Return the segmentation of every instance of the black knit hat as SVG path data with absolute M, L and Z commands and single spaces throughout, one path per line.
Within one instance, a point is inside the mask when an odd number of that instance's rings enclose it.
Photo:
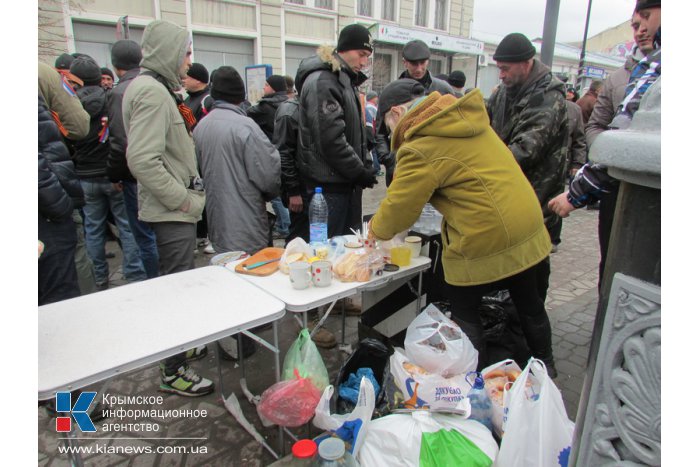
M 447 81 L 450 85 L 455 87 L 462 88 L 464 87 L 466 80 L 466 76 L 462 71 L 458 70 L 453 70 L 450 74 Z
M 414 40 L 407 43 L 402 50 L 402 54 L 403 58 L 409 61 L 421 61 L 426 60 L 430 58 L 430 51 L 426 43 L 420 40 Z
M 367 50 L 373 52 L 372 37 L 368 29 L 361 25 L 357 24 L 352 24 L 347 26 L 341 31 L 338 39 L 337 50 L 338 52 L 342 52 L 352 50 Z
M 527 37 L 520 33 L 511 33 L 504 37 L 497 47 L 493 56 L 494 61 L 507 62 L 522 62 L 531 59 L 536 54 L 536 49 Z
M 187 72 L 187 76 L 192 78 L 205 84 L 209 84 L 209 73 L 205 66 L 199 63 L 192 63 Z
M 126 71 L 139 67 L 142 57 L 141 47 L 138 43 L 132 40 L 119 40 L 112 45 L 111 54 L 111 61 L 114 67 Z
M 266 81 L 275 92 L 287 92 L 287 83 L 285 77 L 280 75 L 272 75 L 267 77 Z
M 57 58 L 54 65 L 56 69 L 69 70 L 71 65 L 74 60 L 73 56 L 67 53 L 63 53 Z
M 70 67 L 70 72 L 82 80 L 86 86 L 91 85 L 100 85 L 102 72 L 100 67 L 90 56 L 82 55 L 76 58 L 75 58 Z
M 401 78 L 389 83 L 382 91 L 378 103 L 378 110 L 376 118 L 380 129 L 384 123 L 384 116 L 392 107 L 404 104 L 417 98 L 425 95 L 425 89 L 421 83 L 411 78 Z
M 656 7 L 661 8 L 661 0 L 637 0 L 637 2 L 635 8 L 635 12 L 638 12 L 643 9 L 651 8 Z
M 244 82 L 237 70 L 230 66 L 222 66 L 212 72 L 212 79 L 210 95 L 216 100 L 223 100 L 237 105 L 245 100 L 245 87 Z
M 106 75 L 110 76 L 114 81 L 114 75 L 112 71 L 108 68 L 104 67 L 102 68 L 101 69 L 101 75 Z

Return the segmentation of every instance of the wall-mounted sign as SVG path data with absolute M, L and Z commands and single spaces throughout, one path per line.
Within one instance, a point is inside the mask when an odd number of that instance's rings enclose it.
M 601 68 L 590 66 L 586 66 L 585 68 L 584 75 L 588 77 L 599 79 L 603 79 L 605 76 L 605 70 Z
M 412 40 L 420 39 L 427 44 L 429 48 L 437 50 L 475 55 L 481 55 L 484 51 L 484 43 L 479 41 L 453 36 L 436 34 L 425 31 L 420 31 L 396 27 L 377 23 L 370 28 L 375 41 L 403 45 Z
M 264 87 L 267 77 L 272 76 L 272 65 L 267 65 L 264 64 L 260 65 L 245 66 L 245 81 L 247 93 L 247 100 L 253 104 L 257 103 L 264 95 Z

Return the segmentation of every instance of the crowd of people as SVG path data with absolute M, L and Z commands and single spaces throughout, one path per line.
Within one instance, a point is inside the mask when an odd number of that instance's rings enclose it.
M 490 363 L 478 310 L 483 295 L 494 289 L 509 289 L 530 353 L 544 362 L 551 376 L 556 376 L 549 319 L 544 307 L 550 276 L 549 256 L 559 245 L 562 219 L 574 209 L 600 200 L 601 278 L 614 210 L 617 184 L 600 165 L 587 161 L 587 149 L 600 132 L 626 127 L 646 89 L 660 76 L 660 1 L 638 0 L 631 21 L 637 46 L 623 68 L 591 86 L 581 99 L 535 57 L 535 46 L 521 33 L 507 34 L 494 53 L 501 83 L 487 101 L 478 89 L 466 89 L 464 72 L 434 77 L 429 71 L 430 49 L 420 40 L 409 41 L 401 50 L 405 72 L 378 93 L 366 88 L 364 71 L 373 52 L 372 36 L 364 26 L 352 24 L 342 29 L 335 46 L 324 46 L 301 62 L 295 77 L 272 74 L 266 78 L 263 96 L 254 106 L 246 100 L 246 86 L 238 70 L 226 65 L 211 71 L 192 61 L 191 37 L 185 29 L 161 19 L 147 25 L 141 43 L 120 39 L 111 46 L 112 72 L 84 53 L 62 54 L 52 67 L 39 63 L 39 305 L 47 304 L 109 287 L 105 243 L 112 224 L 116 229 L 123 254 L 122 271 L 127 281 L 138 281 L 194 268 L 194 251 L 201 245 L 211 254 L 238 250 L 253 253 L 272 244 L 273 238 L 309 240 L 308 207 L 315 188 L 321 187 L 328 206 L 328 237 L 347 234 L 362 223 L 362 190 L 374 187 L 384 165 L 387 193 L 370 223 L 370 235 L 384 241 L 412 226 L 427 201 L 442 213 L 443 264 L 452 314 L 479 352 L 479 369 Z M 161 390 L 194 397 L 213 392 L 213 382 L 194 371 L 188 363 L 207 354 L 203 346 L 161 361 Z M 325 330 L 314 337 L 325 346 L 336 345 L 333 334 Z M 274 209 L 274 226 L 266 208 L 268 201 Z

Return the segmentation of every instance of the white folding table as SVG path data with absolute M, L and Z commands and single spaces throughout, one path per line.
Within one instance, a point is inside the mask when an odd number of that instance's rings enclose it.
M 39 307 L 39 329 L 38 395 L 40 400 L 50 399 L 59 391 L 71 391 L 146 365 L 187 350 L 254 327 L 272 322 L 274 331 L 274 347 L 278 346 L 277 321 L 286 314 L 284 303 L 219 266 L 209 266 L 160 277 Z M 279 368 L 279 353 L 275 351 L 277 368 Z

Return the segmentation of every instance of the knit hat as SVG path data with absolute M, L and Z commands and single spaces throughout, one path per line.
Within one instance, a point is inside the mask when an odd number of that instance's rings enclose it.
M 192 63 L 187 72 L 187 76 L 192 78 L 205 84 L 209 84 L 209 73 L 205 66 L 199 63 Z
M 382 91 L 378 104 L 378 108 L 376 120 L 379 124 L 379 129 L 384 123 L 384 119 L 385 115 L 392 107 L 404 104 L 425 95 L 425 89 L 421 83 L 413 79 L 407 78 L 401 78 L 389 83 Z
M 127 71 L 139 67 L 142 57 L 141 47 L 138 43 L 132 40 L 119 40 L 112 45 L 111 54 L 111 61 L 113 66 L 118 69 Z
M 378 97 L 378 93 L 374 91 L 368 91 L 366 94 L 366 101 L 370 101 L 373 99 Z
M 244 82 L 237 70 L 230 66 L 223 66 L 216 69 L 212 74 L 212 79 L 210 95 L 216 100 L 222 100 L 237 105 L 245 100 L 245 87 Z
M 426 43 L 420 40 L 414 40 L 407 43 L 402 50 L 402 54 L 403 58 L 409 61 L 421 61 L 426 60 L 430 58 L 430 51 Z
M 284 76 L 278 75 L 272 75 L 267 77 L 266 81 L 272 89 L 276 92 L 287 92 L 287 84 Z
M 71 65 L 74 60 L 73 56 L 67 53 L 63 53 L 57 58 L 54 65 L 56 69 L 69 70 Z
M 520 33 L 511 33 L 504 37 L 497 47 L 493 56 L 494 61 L 513 63 L 526 61 L 535 56 L 536 51 L 533 45 L 527 37 Z
M 637 0 L 637 1 L 634 12 L 638 12 L 643 9 L 651 8 L 656 7 L 661 8 L 661 0 Z
M 86 86 L 93 85 L 100 85 L 102 72 L 100 67 L 90 56 L 82 55 L 76 58 L 75 58 L 70 67 L 70 72 L 82 80 Z
M 102 68 L 101 69 L 101 75 L 106 75 L 110 76 L 114 81 L 114 75 L 112 71 L 108 68 L 104 67 Z
M 456 70 L 451 72 L 447 80 L 448 83 L 452 86 L 460 88 L 463 88 L 466 82 L 466 76 L 461 70 Z
M 373 51 L 372 42 L 372 37 L 368 29 L 361 25 L 357 24 L 350 24 L 341 31 L 338 39 L 337 50 L 338 52 L 342 52 L 352 50 L 367 50 L 371 52 Z

